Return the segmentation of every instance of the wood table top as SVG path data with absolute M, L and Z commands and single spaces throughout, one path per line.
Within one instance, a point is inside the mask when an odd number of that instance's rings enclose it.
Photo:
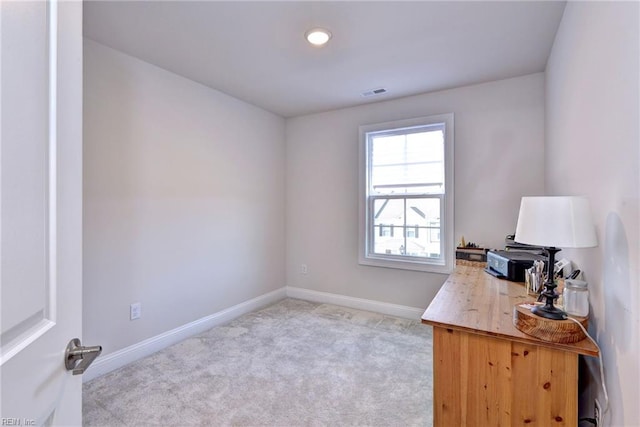
M 477 266 L 459 265 L 446 281 L 422 316 L 422 322 L 430 325 L 516 341 L 597 357 L 599 349 L 588 339 L 570 344 L 547 342 L 521 332 L 513 324 L 513 311 L 515 304 L 533 302 L 534 298 L 526 294 L 523 284 L 497 278 L 485 272 L 483 268 Z

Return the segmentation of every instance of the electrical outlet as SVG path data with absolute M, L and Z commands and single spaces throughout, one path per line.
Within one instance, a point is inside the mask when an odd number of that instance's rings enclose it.
M 138 303 L 132 303 L 130 306 L 130 320 L 135 320 L 140 318 L 141 316 L 141 303 L 137 302 Z
M 301 274 L 307 274 L 308 272 L 308 268 L 307 264 L 301 264 Z
M 594 417 L 596 422 L 596 426 L 603 426 L 601 417 L 603 416 L 601 407 L 600 403 L 596 398 L 594 406 Z

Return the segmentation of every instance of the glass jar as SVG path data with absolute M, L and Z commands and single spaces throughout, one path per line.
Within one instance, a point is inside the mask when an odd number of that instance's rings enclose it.
M 567 279 L 565 283 L 563 295 L 564 305 L 564 309 L 570 316 L 588 317 L 589 311 L 589 306 L 587 282 L 580 280 Z

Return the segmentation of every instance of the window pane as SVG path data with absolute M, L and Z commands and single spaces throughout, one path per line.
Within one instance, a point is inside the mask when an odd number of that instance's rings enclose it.
M 373 253 L 429 258 L 441 258 L 440 231 L 440 198 L 418 198 L 384 199 L 375 198 L 373 202 Z
M 375 199 L 373 205 L 373 229 L 374 249 L 375 253 L 390 254 L 399 254 L 399 247 L 404 244 L 403 230 L 404 232 L 404 200 L 400 199 Z
M 441 128 L 432 130 L 400 135 L 376 134 L 372 136 L 370 141 L 371 161 L 370 194 L 444 194 L 444 134 Z
M 407 199 L 407 230 L 415 229 L 418 232 L 413 236 L 414 233 L 408 233 L 406 246 L 407 250 L 406 255 L 431 258 L 441 258 L 440 229 L 440 198 L 428 198 L 426 199 Z

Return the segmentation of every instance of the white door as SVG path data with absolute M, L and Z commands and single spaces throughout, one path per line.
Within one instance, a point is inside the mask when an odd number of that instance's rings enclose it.
M 81 425 L 81 377 L 65 369 L 64 358 L 67 342 L 82 334 L 82 7 L 82 2 L 9 1 L 0 0 L 0 131 L 0 303 L 1 309 L 0 372 L 1 390 L 0 425 Z

